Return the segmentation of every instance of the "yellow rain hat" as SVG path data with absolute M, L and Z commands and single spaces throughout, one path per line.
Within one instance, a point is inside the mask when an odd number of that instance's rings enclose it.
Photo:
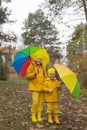
M 47 72 L 49 77 L 50 74 L 55 74 L 55 69 L 53 68 L 49 68 Z

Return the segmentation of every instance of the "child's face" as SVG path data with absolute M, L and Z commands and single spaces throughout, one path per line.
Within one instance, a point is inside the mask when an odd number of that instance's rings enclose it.
M 42 59 L 38 58 L 36 60 L 36 64 L 41 65 L 42 63 Z
M 55 74 L 53 73 L 49 75 L 50 80 L 51 79 L 55 79 Z

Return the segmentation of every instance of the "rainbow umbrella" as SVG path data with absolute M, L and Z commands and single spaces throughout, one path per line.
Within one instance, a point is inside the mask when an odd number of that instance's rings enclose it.
M 45 48 L 43 48 L 36 46 L 31 46 L 33 45 L 29 46 L 26 48 L 22 50 L 21 50 L 18 52 L 16 54 L 13 61 L 12 66 L 18 74 L 23 75 L 21 76 L 25 76 L 26 72 L 28 67 L 31 63 L 32 62 L 31 59 L 35 60 L 37 58 L 41 58 L 42 59 L 42 63 L 44 67 L 46 66 L 50 59 L 48 54 Z
M 80 85 L 76 76 L 75 73 L 74 73 L 67 67 L 63 65 L 59 64 L 54 64 L 54 66 L 59 75 L 60 79 L 62 80 L 69 90 L 71 94 L 77 98 L 81 97 L 80 96 Z

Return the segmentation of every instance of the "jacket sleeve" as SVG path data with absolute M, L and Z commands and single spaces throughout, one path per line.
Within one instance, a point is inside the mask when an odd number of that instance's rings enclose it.
M 28 68 L 26 72 L 25 78 L 26 77 L 27 79 L 31 79 L 35 78 L 34 68 L 32 64 L 28 67 Z
M 49 92 L 48 84 L 46 80 L 43 85 L 43 91 Z

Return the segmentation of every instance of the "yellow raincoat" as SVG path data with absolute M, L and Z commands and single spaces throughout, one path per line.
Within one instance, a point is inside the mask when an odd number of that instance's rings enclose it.
M 46 75 L 46 73 L 45 68 L 44 70 L 42 65 L 38 65 L 34 63 L 32 63 L 28 68 L 26 74 L 26 78 L 29 79 L 29 86 L 28 90 L 31 91 L 42 91 L 43 83 L 45 79 Z M 35 71 L 37 71 L 37 74 L 35 74 Z
M 58 87 L 59 83 L 60 84 L 57 79 L 52 80 L 49 78 L 48 77 L 44 83 L 43 89 L 45 92 L 45 101 L 48 102 L 58 102 L 59 100 Z M 52 92 L 48 92 L 51 90 L 52 90 Z

